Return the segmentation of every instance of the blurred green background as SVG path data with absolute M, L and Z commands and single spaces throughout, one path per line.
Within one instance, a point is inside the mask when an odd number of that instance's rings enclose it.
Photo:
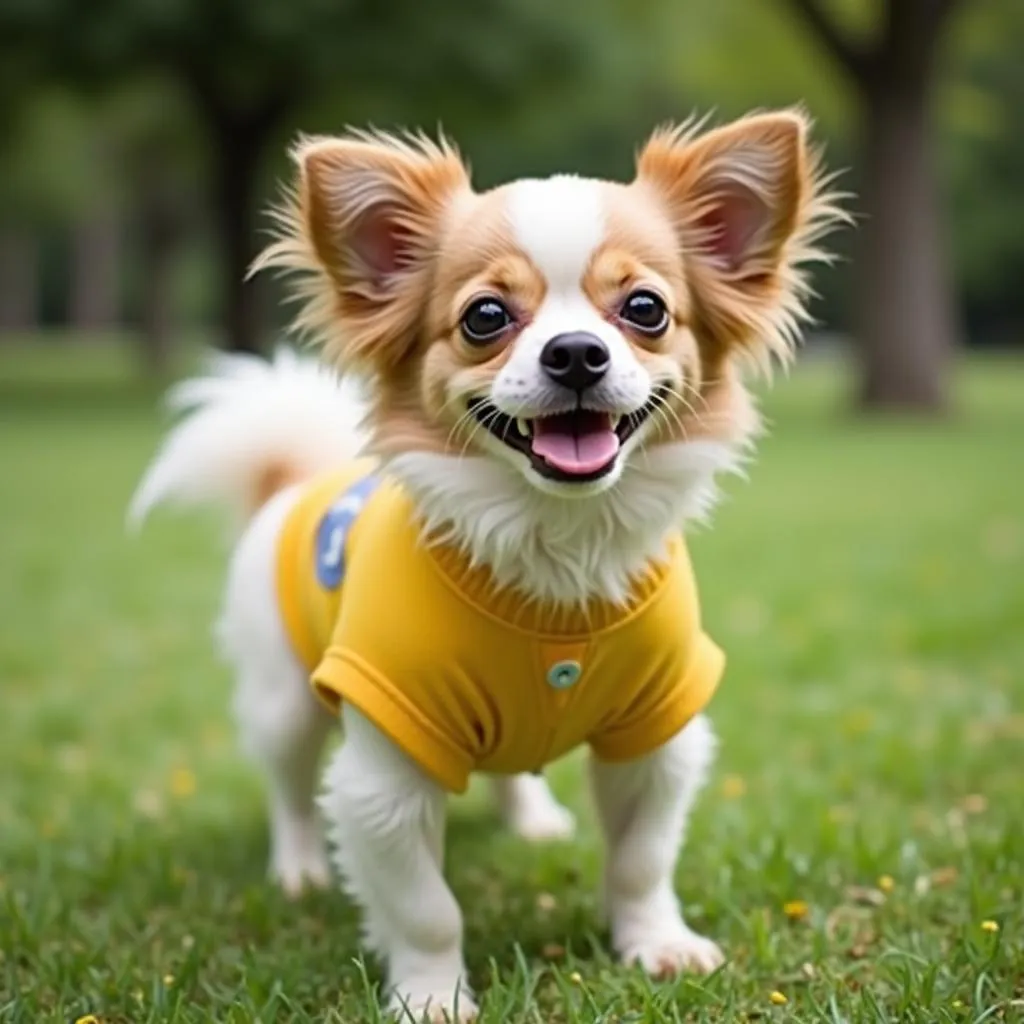
M 289 173 L 285 151 L 298 132 L 332 131 L 348 124 L 445 128 L 465 150 L 481 187 L 511 176 L 573 169 L 590 175 L 629 176 L 634 149 L 657 122 L 712 110 L 721 120 L 752 108 L 802 102 L 816 117 L 830 167 L 843 168 L 860 226 L 835 240 L 844 262 L 818 276 L 822 335 L 852 340 L 860 371 L 848 390 L 866 404 L 942 408 L 948 403 L 951 354 L 960 345 L 1019 345 L 1024 333 L 1024 137 L 1024 3 L 1012 0 L 432 0 L 0 0 L 0 330 L 4 339 L 67 326 L 89 331 L 125 328 L 143 369 L 165 371 L 190 331 L 242 349 L 261 349 L 284 321 L 272 282 L 243 283 L 244 270 L 259 246 L 276 179 Z

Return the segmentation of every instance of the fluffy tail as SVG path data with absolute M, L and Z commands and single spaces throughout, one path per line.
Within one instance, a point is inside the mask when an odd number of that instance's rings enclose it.
M 185 505 L 220 504 L 245 520 L 281 488 L 356 457 L 362 444 L 360 425 L 366 404 L 355 382 L 344 380 L 315 360 L 281 348 L 270 362 L 251 355 L 211 355 L 205 375 L 181 382 L 169 391 L 166 402 L 174 412 L 185 415 L 169 433 L 133 496 L 128 513 L 129 527 L 138 528 L 152 509 L 163 502 Z

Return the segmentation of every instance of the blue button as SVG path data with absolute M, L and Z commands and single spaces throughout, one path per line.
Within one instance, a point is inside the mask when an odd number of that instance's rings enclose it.
M 581 667 L 578 661 L 570 660 L 564 660 L 551 665 L 547 675 L 547 681 L 550 686 L 556 689 L 567 689 L 573 686 L 581 676 Z

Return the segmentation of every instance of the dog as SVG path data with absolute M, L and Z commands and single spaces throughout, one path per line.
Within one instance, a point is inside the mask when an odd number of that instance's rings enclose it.
M 182 413 L 132 499 L 130 518 L 138 524 L 162 501 L 222 503 L 236 512 L 240 533 L 230 565 L 218 637 L 239 679 L 235 705 L 243 739 L 267 777 L 273 875 L 289 894 L 330 880 L 317 806 L 326 822 L 336 871 L 363 913 L 365 942 L 385 963 L 392 1008 L 417 1018 L 471 1020 L 476 1013 L 462 954 L 462 915 L 442 873 L 445 801 L 477 771 L 490 774 L 506 823 L 529 840 L 569 837 L 575 823 L 539 774 L 548 763 L 580 744 L 591 747 L 590 777 L 607 852 L 603 895 L 613 946 L 621 959 L 659 977 L 718 968 L 724 954 L 686 924 L 672 882 L 687 817 L 712 761 L 716 741 L 704 712 L 722 674 L 724 655 L 704 631 L 681 527 L 712 509 L 719 475 L 741 470 L 761 425 L 742 370 L 790 358 L 807 317 L 807 264 L 827 258 L 819 240 L 843 216 L 800 109 L 753 114 L 721 127 L 693 123 L 657 130 L 638 153 L 635 178 L 626 184 L 562 175 L 474 192 L 466 165 L 449 141 L 370 132 L 302 139 L 293 150 L 297 180 L 276 212 L 277 235 L 253 267 L 290 273 L 299 307 L 296 329 L 321 350 L 319 360 L 282 349 L 271 362 L 240 356 L 214 358 L 209 374 L 177 385 L 170 402 Z M 344 738 L 329 760 L 317 801 L 321 747 L 339 718 Z

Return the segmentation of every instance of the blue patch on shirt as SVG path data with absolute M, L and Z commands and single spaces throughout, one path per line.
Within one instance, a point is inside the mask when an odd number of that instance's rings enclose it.
M 317 530 L 315 546 L 316 577 L 322 587 L 333 590 L 339 586 L 344 576 L 345 566 L 345 547 L 349 531 L 360 513 L 380 482 L 378 477 L 370 475 L 354 483 L 341 494 L 325 512 Z

